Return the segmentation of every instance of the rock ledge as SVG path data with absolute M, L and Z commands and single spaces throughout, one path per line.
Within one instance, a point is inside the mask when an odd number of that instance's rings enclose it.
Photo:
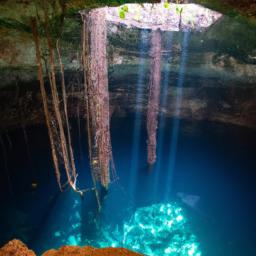
M 83 247 L 75 246 L 63 246 L 58 250 L 52 249 L 45 252 L 42 256 L 114 256 L 112 255 L 119 256 L 139 256 L 142 254 L 135 253 L 123 248 L 108 248 L 98 249 L 88 246 Z M 15 239 L 9 242 L 0 249 L 0 256 L 36 256 L 36 255 L 33 251 L 28 249 L 26 245 L 19 240 Z
M 10 241 L 0 249 L 0 256 L 36 256 L 36 255 L 33 251 L 28 249 L 26 245 L 19 240 L 15 239 L 14 239 Z

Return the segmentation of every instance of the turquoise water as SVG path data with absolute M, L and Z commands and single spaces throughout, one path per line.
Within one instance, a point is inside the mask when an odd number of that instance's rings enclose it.
M 147 164 L 147 153 L 146 112 L 148 101 L 150 62 L 150 31 L 143 29 L 126 30 L 124 26 L 108 26 L 108 47 L 110 106 L 114 113 L 111 122 L 111 135 L 117 178 L 110 185 L 109 192 L 101 191 L 102 210 L 98 211 L 95 195 L 91 190 L 82 197 L 71 190 L 59 191 L 54 173 L 46 125 L 34 125 L 26 128 L 27 140 L 22 129 L 17 127 L 18 118 L 27 120 L 41 119 L 35 113 L 40 107 L 39 90 L 34 81 L 30 79 L 25 66 L 24 82 L 22 76 L 10 80 L 18 83 L 3 89 L 1 101 L 5 113 L 11 113 L 9 123 L 2 122 L 1 127 L 6 127 L 14 122 L 16 126 L 2 132 L 0 144 L 0 246 L 14 238 L 19 238 L 38 254 L 50 249 L 66 245 L 91 245 L 97 247 L 125 247 L 149 256 L 256 256 L 256 163 L 255 159 L 256 143 L 256 130 L 229 124 L 238 123 L 248 126 L 254 126 L 254 79 L 253 66 L 255 62 L 255 28 L 234 18 L 224 17 L 204 33 L 190 32 L 162 32 L 162 73 L 157 138 L 157 161 L 151 169 Z M 69 111 L 75 117 L 79 106 L 82 117 L 85 108 L 81 99 L 83 78 L 80 62 L 81 22 L 67 33 L 67 45 L 63 51 L 63 62 L 67 63 L 65 75 L 69 102 Z M 82 189 L 93 187 L 89 168 L 85 119 L 70 120 L 74 153 L 78 174 L 78 187 Z M 224 123 L 212 122 L 205 120 L 218 120 Z
M 161 152 L 154 169 L 148 169 L 146 162 L 146 138 L 144 117 L 142 115 L 142 124 L 139 144 L 139 163 L 134 177 L 130 172 L 132 153 L 132 137 L 131 130 L 134 124 L 134 117 L 116 118 L 112 119 L 113 150 L 119 179 L 112 184 L 108 193 L 104 196 L 102 212 L 98 213 L 94 193 L 88 193 L 83 198 L 69 190 L 62 193 L 58 191 L 51 163 L 46 130 L 41 127 L 28 129 L 29 144 L 32 161 L 28 161 L 26 153 L 23 149 L 24 143 L 21 130 L 17 130 L 9 134 L 12 141 L 16 141 L 8 158 L 9 171 L 12 175 L 13 195 L 9 196 L 5 181 L 1 187 L 1 199 L 4 205 L 1 215 L 1 244 L 15 237 L 21 239 L 38 253 L 50 248 L 57 248 L 64 244 L 81 245 L 89 244 L 97 246 L 124 246 L 151 255 L 253 255 L 255 247 L 253 234 L 255 230 L 255 164 L 254 157 L 255 133 L 249 129 L 206 122 L 192 122 L 180 121 L 174 168 L 168 171 L 170 155 L 170 143 L 172 135 L 172 124 L 178 120 L 166 119 L 164 127 L 160 127 L 164 137 Z M 79 151 L 79 138 L 75 137 L 75 149 L 79 174 L 79 187 L 89 187 L 91 183 L 88 167 L 85 136 L 81 136 L 82 149 Z M 32 188 L 31 184 L 34 180 L 38 183 L 38 188 Z M 74 122 L 72 133 L 76 134 L 77 130 Z M 168 181 L 165 177 L 172 177 Z M 179 251 L 174 253 L 175 248 Z

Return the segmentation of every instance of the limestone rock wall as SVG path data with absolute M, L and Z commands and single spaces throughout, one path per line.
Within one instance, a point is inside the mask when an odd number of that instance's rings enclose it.
M 256 57 L 255 44 L 256 40 L 255 25 L 225 16 L 212 26 L 202 33 L 191 33 L 184 85 L 184 95 L 181 106 L 180 117 L 188 119 L 218 121 L 252 127 L 256 127 L 255 111 L 256 79 Z M 2 5 L 0 9 L 4 14 L 2 18 L 7 19 L 9 23 L 0 23 L 0 43 L 1 47 L 0 56 L 0 130 L 7 129 L 12 126 L 23 125 L 31 125 L 43 122 L 42 106 L 37 79 L 37 68 L 35 64 L 35 55 L 31 35 L 27 27 L 25 27 L 16 21 L 22 22 L 21 17 L 13 16 L 10 21 L 11 10 L 7 11 Z M 108 67 L 110 98 L 110 108 L 115 117 L 136 111 L 136 88 L 140 59 L 140 30 L 108 23 Z M 79 104 L 83 104 L 81 91 L 83 86 L 83 78 L 81 66 L 81 19 L 78 14 L 71 17 L 65 17 L 63 35 L 61 40 L 63 60 L 67 82 L 66 82 L 69 99 L 68 106 L 70 116 L 76 116 Z M 182 33 L 174 31 L 173 36 L 171 59 L 167 48 L 170 32 L 162 34 L 162 76 L 168 68 L 170 75 L 168 90 L 168 104 L 166 108 L 160 108 L 160 112 L 169 117 L 173 117 L 176 88 L 180 65 L 180 59 L 182 48 Z M 141 112 L 145 113 L 148 95 L 148 79 L 143 83 L 145 95 Z M 149 48 L 145 46 L 144 53 L 146 74 L 149 74 Z M 80 107 L 79 115 L 85 118 L 85 114 Z M 150 40 L 149 35 L 141 40 Z

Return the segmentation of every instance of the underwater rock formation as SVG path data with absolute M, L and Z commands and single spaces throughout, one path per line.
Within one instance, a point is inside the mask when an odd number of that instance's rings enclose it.
M 28 249 L 26 245 L 19 240 L 15 239 L 9 242 L 0 249 L 0 256 L 36 256 L 36 255 L 33 251 Z
M 113 255 L 118 256 L 138 256 L 142 254 L 140 254 L 132 252 L 126 249 L 118 248 L 106 248 L 98 249 L 88 246 L 83 247 L 73 246 L 64 246 L 57 250 L 50 250 L 45 252 L 42 256 L 91 256 L 109 256 Z
M 120 225 L 114 227 L 110 224 L 106 223 L 99 231 L 96 241 L 87 241 L 85 242 L 91 246 L 103 248 L 111 246 L 116 248 L 123 247 L 135 251 L 144 255 L 153 256 L 166 256 L 170 255 L 189 256 L 187 255 L 196 256 L 201 256 L 201 248 L 197 237 L 193 233 L 189 221 L 186 217 L 186 212 L 177 203 L 173 202 L 172 203 L 162 204 L 153 204 L 148 206 L 137 208 L 136 210 L 127 221 L 125 221 Z
M 142 254 L 140 254 L 132 252 L 126 249 L 120 248 L 103 248 L 99 249 L 88 246 L 83 247 L 75 246 L 64 246 L 59 249 L 60 250 L 51 249 L 42 254 L 42 256 L 108 256 L 112 255 L 119 256 L 138 256 Z M 0 249 L 0 256 L 36 256 L 36 255 L 33 251 L 28 249 L 26 245 L 21 242 L 20 240 L 15 239 L 9 242 Z
M 191 233 L 188 221 L 184 214 L 184 210 L 174 203 L 170 204 L 156 204 L 146 207 L 138 208 L 135 213 L 131 218 L 124 226 L 124 234 L 123 243 L 127 246 L 124 246 L 150 256 L 161 255 L 161 256 L 174 255 L 185 256 L 189 255 L 194 256 L 201 256 L 200 246 L 195 235 Z

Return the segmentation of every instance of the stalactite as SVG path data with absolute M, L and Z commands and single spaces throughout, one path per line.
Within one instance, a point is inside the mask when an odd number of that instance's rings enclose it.
M 148 139 L 147 143 L 148 153 L 148 162 L 151 166 L 155 163 L 156 159 L 156 148 L 157 144 L 156 137 L 158 122 L 159 100 L 160 95 L 161 77 L 161 34 L 160 30 L 155 30 L 157 31 L 152 31 L 151 41 L 150 58 L 151 56 L 150 69 L 149 92 L 148 106 L 147 113 L 147 127 Z
M 108 84 L 106 42 L 107 31 L 106 30 L 106 18 L 105 20 L 106 11 L 105 7 L 104 8 L 96 9 L 82 15 L 84 23 L 83 34 L 84 34 L 83 41 L 83 55 L 85 84 L 87 120 L 88 138 L 91 165 L 93 174 L 95 180 L 99 180 L 104 188 L 107 189 L 110 182 L 110 173 L 112 153 L 110 137 L 109 97 Z

